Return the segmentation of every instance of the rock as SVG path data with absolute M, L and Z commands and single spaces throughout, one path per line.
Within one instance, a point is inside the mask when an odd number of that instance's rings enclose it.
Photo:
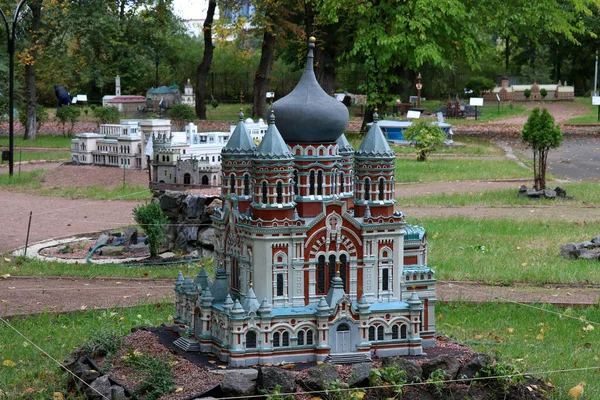
M 557 197 L 557 195 L 555 191 L 551 189 L 547 189 L 543 191 L 544 195 L 544 197 L 551 199 L 553 199 Z
M 133 228 L 127 228 L 124 233 L 123 238 L 122 245 L 126 246 L 130 245 L 134 245 L 137 244 L 138 240 L 138 232 L 136 228 L 132 227 Z
M 215 232 L 214 228 L 210 228 L 206 229 L 200 233 L 200 238 L 199 238 L 201 246 L 210 250 L 214 250 L 214 245 L 216 238 Z
M 179 213 L 179 209 L 182 203 L 187 196 L 187 194 L 173 191 L 165 191 L 164 195 L 161 196 L 159 200 L 161 208 L 164 214 L 171 218 L 176 218 Z
M 214 215 L 216 207 L 217 208 L 222 208 L 223 204 L 221 200 L 217 198 L 215 198 L 206 206 L 206 211 L 204 212 L 208 215 Z
M 206 197 L 202 196 L 192 195 L 188 195 L 184 202 L 186 206 L 186 217 L 193 219 L 200 219 L 205 212 Z
M 114 399 L 125 399 L 126 397 L 125 391 L 124 388 L 118 385 L 112 385 L 111 388 L 111 393 L 114 389 Z M 112 398 L 110 397 L 108 398 L 112 400 Z
M 94 243 L 94 246 L 102 245 L 110 243 L 112 240 L 112 235 L 109 234 L 105 232 L 103 232 Z
M 560 255 L 566 258 L 570 258 L 574 259 L 578 256 L 574 253 L 577 249 L 577 245 L 574 243 L 567 243 L 567 244 L 563 246 L 561 250 Z
M 189 253 L 183 256 L 183 259 L 191 260 L 192 259 L 196 259 L 201 257 L 200 253 L 198 250 L 194 250 Z
M 133 244 L 126 247 L 125 250 L 126 252 L 135 253 L 133 254 L 145 253 L 149 251 L 149 247 L 145 244 L 144 243 L 141 243 L 137 244 Z
M 597 236 L 591 240 L 591 242 L 599 246 L 600 246 L 600 236 Z
M 178 238 L 183 235 L 183 239 L 187 241 L 188 242 L 196 242 L 198 239 L 199 227 L 196 225 L 185 225 L 180 227 L 178 234 Z
M 100 373 L 98 371 L 92 370 L 90 366 L 85 362 L 85 355 L 84 357 L 80 357 L 76 364 L 73 366 L 72 372 L 82 380 L 87 383 L 90 384 L 98 378 L 100 377 Z M 75 382 L 80 386 L 82 383 L 78 380 Z
M 365 387 L 370 385 L 369 377 L 372 366 L 368 361 L 363 363 L 353 364 L 351 373 L 348 379 L 348 384 L 350 388 Z
M 585 241 L 583 242 L 582 242 L 577 245 L 578 249 L 585 249 L 594 248 L 596 247 L 595 244 L 590 241 Z
M 280 393 L 291 393 L 295 392 L 296 383 L 295 382 L 295 376 L 293 372 L 276 367 L 261 367 L 258 372 L 257 384 L 259 388 L 263 389 L 268 393 L 272 393 L 278 384 L 280 388 Z
M 491 356 L 484 354 L 475 354 L 461 366 L 458 373 L 458 379 L 471 379 L 475 377 L 477 373 L 489 364 L 491 360 Z
M 109 380 L 107 375 L 103 375 L 105 376 L 101 376 L 92 382 L 90 386 L 85 391 L 86 395 L 89 400 L 103 400 L 107 398 L 111 400 L 111 384 Z
M 80 358 L 84 355 L 84 350 L 80 347 L 79 347 L 64 360 L 62 364 L 66 369 L 73 371 L 74 366 L 76 365 Z
M 437 370 L 440 369 L 444 371 L 447 379 L 455 379 L 457 375 L 460 365 L 459 361 L 452 357 L 447 355 L 442 355 L 437 357 L 422 364 L 423 378 L 425 379 L 429 378 L 432 373 Z
M 398 369 L 406 371 L 406 378 L 408 382 L 421 381 L 423 373 L 422 367 L 410 361 L 406 360 L 402 358 L 388 357 L 384 357 L 382 361 L 382 367 L 394 367 Z
M 564 188 L 560 187 L 555 187 L 554 190 L 556 192 L 556 196 L 560 198 L 566 198 L 566 191 Z
M 584 249 L 581 249 L 577 250 L 579 259 L 600 259 L 600 251 Z
M 159 257 L 163 259 L 167 259 L 174 258 L 176 256 L 175 253 L 171 252 L 165 252 L 161 254 L 159 254 Z
M 534 189 L 529 189 L 526 191 L 526 195 L 531 198 L 538 198 L 543 195 L 543 191 L 538 191 Z
M 521 185 L 518 192 L 518 197 L 525 197 L 527 194 L 527 187 L 525 185 Z
M 307 389 L 313 391 L 322 391 L 328 388 L 330 383 L 340 379 L 340 377 L 335 365 L 327 363 L 310 368 L 307 372 L 307 377 L 299 382 L 303 386 Z
M 256 394 L 256 384 L 255 379 L 250 375 L 237 372 L 232 372 L 225 375 L 221 383 L 221 387 L 225 396 L 228 397 L 238 397 L 251 396 Z
M 122 246 L 106 246 L 101 249 L 101 255 L 111 257 L 117 256 L 121 256 L 122 255 L 124 251 L 124 247 Z

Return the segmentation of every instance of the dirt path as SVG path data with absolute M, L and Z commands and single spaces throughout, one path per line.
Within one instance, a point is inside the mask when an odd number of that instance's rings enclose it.
M 0 316 L 10 316 L 41 313 L 45 311 L 54 312 L 63 312 L 98 309 L 113 307 L 126 307 L 138 305 L 142 303 L 170 303 L 173 292 L 173 280 L 128 279 L 120 278 L 97 278 L 93 279 L 69 277 L 63 278 L 39 277 L 10 277 L 6 279 L 0 278 Z M 492 286 L 474 282 L 453 282 L 439 281 L 436 291 L 437 298 L 442 301 L 460 300 L 481 302 L 502 301 L 512 301 L 522 303 L 551 303 L 565 305 L 597 305 L 600 298 L 600 287 L 582 288 L 583 287 L 557 286 L 536 287 L 521 285 L 508 287 Z

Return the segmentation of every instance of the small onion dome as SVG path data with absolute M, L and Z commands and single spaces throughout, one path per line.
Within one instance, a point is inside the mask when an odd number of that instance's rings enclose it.
M 335 142 L 340 135 L 346 130 L 349 118 L 347 107 L 329 95 L 322 89 L 316 79 L 313 68 L 313 50 L 315 46 L 315 39 L 311 37 L 309 45 L 306 67 L 300 80 L 292 92 L 274 103 L 273 107 L 277 110 L 277 126 L 284 140 L 289 143 L 308 143 Z
M 378 116 L 377 112 L 374 112 L 373 117 L 373 123 L 359 148 L 355 153 L 355 156 L 360 157 L 395 157 L 395 153 L 390 147 L 382 131 L 378 124 Z
M 222 152 L 225 154 L 229 153 L 238 154 L 249 154 L 253 153 L 256 147 L 250 135 L 247 130 L 244 122 L 243 121 L 244 115 L 241 110 L 240 110 L 238 123 Z
M 274 110 L 271 108 L 271 114 L 269 118 L 269 124 L 266 132 L 260 144 L 254 153 L 254 158 L 267 159 L 277 159 L 284 160 L 286 159 L 291 160 L 293 156 L 283 138 L 278 130 L 275 120 Z

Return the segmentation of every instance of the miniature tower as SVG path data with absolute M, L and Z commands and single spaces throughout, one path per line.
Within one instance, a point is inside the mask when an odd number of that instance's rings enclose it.
M 120 77 L 118 74 L 115 79 L 115 96 L 121 96 L 121 90 Z
M 338 177 L 338 189 L 339 197 L 345 201 L 350 207 L 353 195 L 354 173 L 354 150 L 343 133 L 337 140 L 338 152 L 340 154 L 341 158 L 339 162 Z

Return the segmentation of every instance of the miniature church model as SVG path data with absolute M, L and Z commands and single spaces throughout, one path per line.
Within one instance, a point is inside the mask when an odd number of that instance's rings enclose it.
M 394 175 L 395 158 L 376 120 L 356 152 L 343 135 L 349 116 L 345 106 L 326 94 L 317 83 L 313 69 L 314 41 L 311 37 L 305 71 L 296 88 L 273 105 L 266 135 L 257 148 L 243 124 L 243 115 L 222 153 L 222 207 L 212 215 L 215 232 L 215 278 L 211 281 L 204 269 L 194 280 L 179 275 L 175 283 L 177 321 L 198 343 L 199 351 L 213 353 L 233 366 L 288 362 L 319 361 L 349 362 L 370 360 L 372 356 L 418 355 L 435 342 L 435 272 L 427 267 L 427 235 L 421 227 L 407 225 L 403 213 L 395 210 Z

